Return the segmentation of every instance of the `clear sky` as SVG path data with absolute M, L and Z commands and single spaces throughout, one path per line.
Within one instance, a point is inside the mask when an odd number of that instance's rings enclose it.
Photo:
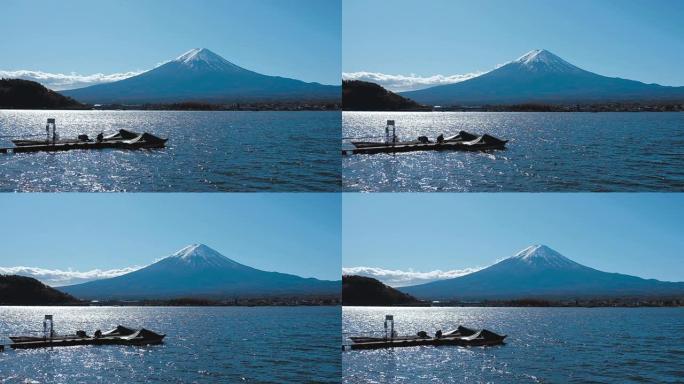
M 128 0 L 106 1 L 76 0 L 63 1 L 41 0 L 3 0 L 0 6 L 0 70 L 35 70 L 53 73 L 116 73 L 151 69 L 157 64 L 174 58 L 193 48 L 207 48 L 236 64 L 257 72 L 331 84 L 339 84 L 341 60 L 341 0 Z
M 604 75 L 669 85 L 684 86 L 684 0 L 580 0 L 572 1 L 550 0 L 428 0 L 343 0 L 343 72 L 367 71 L 387 74 L 450 75 L 492 70 L 495 66 L 515 59 L 533 49 L 547 49 L 579 67 Z
M 529 245 L 544 244 L 577 262 L 600 270 L 671 281 L 684 281 L 684 237 L 682 233 L 682 218 L 684 214 L 684 194 L 581 194 L 471 193 L 449 194 L 344 194 L 343 199 L 343 267 L 360 266 L 419 271 L 448 270 L 488 266 L 501 259 L 512 256 Z
M 75 270 L 108 269 L 147 265 L 192 243 L 203 243 L 236 261 L 259 269 L 297 274 L 301 276 L 337 280 L 340 274 L 341 226 L 341 197 L 337 194 L 240 194 L 236 193 L 206 194 L 81 194 L 1 194 L 0 205 L 3 219 L 0 223 L 1 242 L 0 253 L 0 267 L 24 266 L 66 270 L 70 268 Z

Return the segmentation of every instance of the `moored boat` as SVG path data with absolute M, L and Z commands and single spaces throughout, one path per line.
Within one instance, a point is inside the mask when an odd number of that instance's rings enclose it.
M 76 149 L 103 149 L 107 148 L 122 149 L 147 149 L 164 148 L 167 141 L 168 140 L 146 132 L 140 133 L 123 129 L 111 134 L 105 135 L 101 132 L 94 140 L 85 134 L 78 135 L 76 139 L 59 139 L 56 131 L 56 127 L 54 119 L 48 119 L 48 123 L 46 127 L 46 135 L 44 139 L 37 140 L 33 139 L 13 139 L 14 148 L 0 148 L 0 153 L 52 152 Z
M 85 331 L 78 331 L 72 335 L 59 335 L 54 332 L 51 315 L 46 315 L 43 325 L 43 336 L 10 336 L 12 343 L 10 346 L 15 349 L 28 349 L 52 347 L 67 346 L 90 345 L 150 345 L 162 343 L 165 335 L 154 332 L 144 328 L 136 330 L 120 325 L 111 330 L 106 332 L 102 332 L 98 330 L 91 336 L 87 335 Z
M 478 135 L 465 131 L 460 131 L 458 134 L 446 137 L 440 135 L 437 139 L 432 140 L 426 136 L 420 136 L 416 140 L 400 141 L 397 139 L 394 121 L 389 120 L 385 131 L 385 141 L 351 141 L 352 148 L 342 150 L 342 155 L 351 154 L 368 154 L 405 152 L 434 150 L 435 151 L 451 150 L 462 151 L 476 151 L 499 150 L 505 149 L 505 146 L 508 140 L 503 140 L 488 134 Z
M 392 315 L 387 315 L 385 322 L 385 337 L 379 337 L 357 336 L 350 337 L 351 344 L 342 347 L 345 349 L 357 350 L 370 349 L 376 349 L 400 347 L 425 346 L 434 346 L 449 345 L 465 347 L 475 347 L 492 346 L 504 344 L 506 335 L 500 335 L 486 329 L 476 330 L 461 326 L 455 330 L 444 333 L 437 331 L 434 336 L 429 336 L 425 331 L 420 331 L 416 335 L 406 336 L 397 336 L 394 330 L 394 323 Z

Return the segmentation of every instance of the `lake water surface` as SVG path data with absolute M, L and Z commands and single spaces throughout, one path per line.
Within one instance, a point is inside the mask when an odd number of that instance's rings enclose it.
M 54 314 L 56 330 L 61 333 L 72 333 L 79 329 L 87 330 L 90 335 L 95 329 L 107 330 L 118 324 L 134 327 L 142 326 L 167 335 L 163 345 L 142 347 L 122 346 L 84 346 L 15 351 L 8 348 L 4 353 L 0 353 L 0 383 L 193 383 L 271 383 L 298 382 L 339 383 L 341 375 L 340 348 L 340 307 L 208 307 L 186 308 L 152 307 L 0 307 L 0 336 L 3 344 L 9 344 L 8 336 L 42 328 L 43 314 Z
M 684 308 L 385 308 L 343 307 L 343 333 L 345 337 L 382 331 L 384 314 L 395 314 L 395 326 L 400 334 L 414 334 L 421 329 L 433 334 L 437 329 L 450 330 L 462 325 L 478 328 L 486 328 L 508 336 L 506 345 L 493 347 L 460 348 L 451 346 L 398 348 L 391 350 L 347 351 L 343 353 L 343 382 L 349 383 L 684 383 Z
M 38 111 L 0 110 L 0 147 L 12 147 L 10 136 L 43 135 L 47 118 L 55 117 L 61 138 L 72 138 L 83 132 L 93 138 L 101 131 L 114 132 L 120 129 L 149 132 L 169 139 L 166 150 L 81 150 L 53 153 L 0 154 L 0 191 L 76 191 L 80 192 L 123 191 L 211 192 L 216 191 L 339 191 L 341 183 L 339 144 L 341 112 L 178 112 L 142 111 Z
M 414 139 L 422 134 L 434 138 L 442 132 L 447 136 L 463 130 L 479 134 L 487 133 L 510 141 L 506 150 L 485 153 L 443 152 L 418 152 L 394 154 L 352 155 L 343 157 L 343 188 L 347 191 L 525 191 L 533 192 L 554 191 L 684 191 L 684 113 L 572 113 L 410 112 L 343 112 L 343 137 L 348 138 L 384 135 L 386 120 L 395 119 L 400 139 Z

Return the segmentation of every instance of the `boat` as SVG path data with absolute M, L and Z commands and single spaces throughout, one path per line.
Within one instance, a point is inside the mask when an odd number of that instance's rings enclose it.
M 385 141 L 351 141 L 352 148 L 342 150 L 342 155 L 353 154 L 367 154 L 390 153 L 435 150 L 440 151 L 444 150 L 475 151 L 500 150 L 504 149 L 508 140 L 503 140 L 488 134 L 478 135 L 465 131 L 460 131 L 458 134 L 446 137 L 441 136 L 436 140 L 431 140 L 426 136 L 419 137 L 415 140 L 405 141 L 397 141 L 395 125 L 393 120 L 388 120 L 385 130 Z
M 425 141 L 425 139 L 421 140 L 415 139 L 417 140 L 403 141 L 392 141 L 388 142 L 368 141 L 351 141 L 352 145 L 357 148 L 362 148 L 384 146 L 409 145 L 416 144 L 426 144 L 435 143 L 435 141 L 429 140 Z M 450 136 L 444 138 L 442 142 L 445 143 L 450 143 L 471 141 L 476 139 L 481 136 L 465 131 L 460 131 L 458 134 Z
M 74 139 L 59 139 L 56 132 L 55 119 L 48 119 L 46 139 L 37 140 L 33 139 L 13 139 L 12 143 L 16 146 L 11 148 L 0 148 L 0 153 L 52 152 L 76 149 L 103 149 L 107 148 L 122 149 L 151 149 L 164 148 L 168 140 L 146 132 L 140 133 L 123 129 L 107 135 L 103 135 L 95 140 L 91 139 L 88 135 L 82 134 Z
M 76 334 L 66 335 L 58 335 L 53 331 L 52 324 L 52 315 L 46 315 L 44 322 L 43 336 L 10 336 L 12 343 L 10 347 L 14 349 L 29 349 L 53 347 L 66 346 L 91 345 L 152 345 L 162 343 L 165 336 L 144 328 L 136 330 L 120 325 L 109 331 L 103 332 L 96 331 L 92 336 L 88 336 L 85 331 L 77 331 Z
M 368 337 L 351 337 L 352 343 L 346 347 L 352 350 L 377 349 L 401 347 L 426 346 L 435 346 L 450 345 L 464 347 L 478 347 L 502 345 L 507 335 L 500 335 L 486 329 L 482 329 L 469 336 L 457 335 L 442 335 L 428 336 L 424 335 L 408 336 L 401 336 L 390 338 Z
M 56 145 L 77 144 L 92 143 L 90 144 L 105 143 L 114 143 L 118 142 L 125 143 L 144 142 L 148 143 L 150 148 L 156 148 L 160 144 L 164 144 L 167 140 L 148 133 L 139 133 L 122 129 L 117 132 L 103 137 L 102 141 L 96 141 L 91 139 L 86 135 L 79 135 L 79 138 L 75 139 L 61 139 L 53 141 L 49 140 L 38 140 L 16 139 L 12 140 L 13 144 L 18 147 L 29 146 L 43 146 Z
M 350 337 L 351 344 L 343 346 L 343 349 L 358 350 L 421 346 L 435 346 L 450 345 L 464 347 L 480 347 L 502 345 L 507 336 L 498 334 L 487 329 L 477 330 L 461 326 L 452 331 L 444 333 L 437 331 L 434 336 L 430 336 L 424 331 L 419 332 L 415 335 L 403 336 L 398 336 L 394 330 L 394 320 L 392 315 L 387 315 L 385 322 L 385 337 L 354 336 Z

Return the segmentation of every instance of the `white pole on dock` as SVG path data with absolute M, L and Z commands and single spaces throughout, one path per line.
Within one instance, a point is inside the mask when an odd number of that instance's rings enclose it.
M 394 326 L 393 315 L 386 315 L 384 324 L 385 332 L 385 339 L 388 339 L 392 340 L 394 336 Z M 388 322 L 390 327 L 389 338 L 388 335 Z
M 44 338 L 52 340 L 53 336 L 54 336 L 53 319 L 53 315 L 45 315 L 43 324 Z

